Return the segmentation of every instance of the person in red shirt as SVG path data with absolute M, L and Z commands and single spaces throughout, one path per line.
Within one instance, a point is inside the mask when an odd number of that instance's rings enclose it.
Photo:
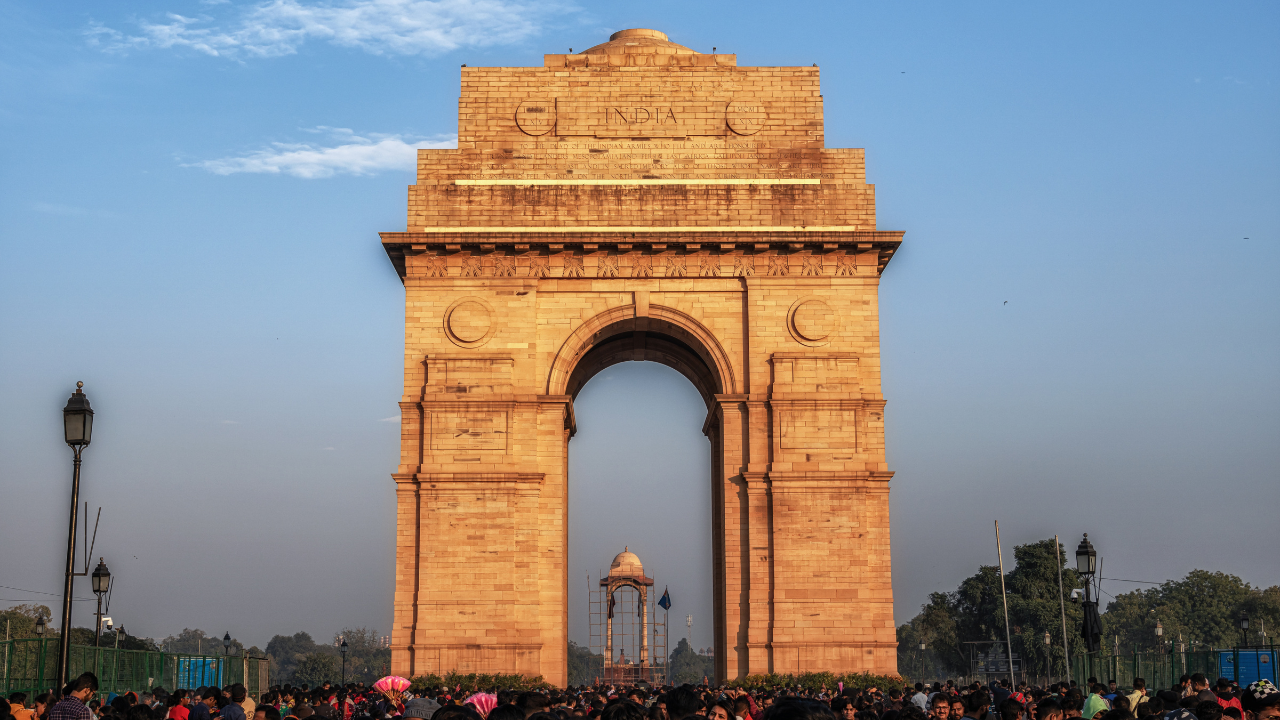
M 1239 710 L 1243 716 L 1243 708 L 1239 698 L 1232 693 L 1231 682 L 1224 678 L 1219 678 L 1216 684 L 1215 695 L 1220 706 L 1224 709 L 1233 707 Z
M 169 697 L 169 706 L 167 716 L 168 720 L 188 720 L 190 712 L 188 708 L 190 701 L 187 689 L 178 689 Z

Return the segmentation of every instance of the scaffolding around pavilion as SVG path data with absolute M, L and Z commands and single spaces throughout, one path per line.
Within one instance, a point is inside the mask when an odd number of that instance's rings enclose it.
M 603 660 L 599 682 L 621 684 L 665 684 L 667 667 L 667 611 L 659 608 L 656 601 L 650 602 L 650 590 L 654 584 L 653 578 L 646 577 L 639 559 L 628 548 L 615 557 L 609 572 L 592 587 L 589 576 L 590 644 L 592 653 L 600 655 Z

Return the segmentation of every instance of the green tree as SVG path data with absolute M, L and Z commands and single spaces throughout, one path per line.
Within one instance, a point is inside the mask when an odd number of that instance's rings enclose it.
M 601 674 L 603 666 L 603 658 L 601 654 L 592 653 L 590 649 L 578 645 L 572 641 L 568 642 L 568 681 L 570 685 L 592 685 Z
M 270 661 L 272 677 L 277 678 L 280 683 L 292 683 L 297 666 L 301 659 L 307 655 L 318 651 L 318 646 L 307 632 L 298 632 L 291 636 L 287 635 L 274 635 L 268 644 L 266 653 Z
M 900 667 L 909 670 L 920 666 L 918 645 L 922 639 L 927 644 L 925 673 L 962 674 L 968 673 L 971 642 L 1005 641 L 1004 610 L 998 566 L 981 566 L 976 574 L 964 580 L 954 592 L 931 594 L 930 601 L 914 619 L 898 628 Z M 1065 551 L 1060 547 L 1056 558 L 1054 540 L 1047 540 L 1015 547 L 1013 569 L 1005 574 L 1005 589 L 1008 597 L 1010 633 L 1014 652 L 1023 658 L 1024 666 L 1032 674 L 1062 674 L 1065 670 L 1065 656 L 1062 649 L 1062 605 L 1072 589 L 1078 586 L 1078 574 L 1067 565 Z M 1082 615 L 1078 605 L 1066 601 L 1068 637 L 1073 655 L 1084 650 L 1078 631 Z M 1062 569 L 1062 593 L 1059 592 L 1059 557 Z M 1043 640 L 1046 631 L 1051 641 L 1047 653 Z
M 701 683 L 704 677 L 711 679 L 714 675 L 713 657 L 699 654 L 693 650 L 686 639 L 681 638 L 670 656 L 668 682 L 678 685 L 684 683 Z
M 390 648 L 383 646 L 375 629 L 361 628 L 345 628 L 334 635 L 334 649 L 345 640 L 348 644 L 346 679 L 350 682 L 359 682 L 372 683 L 385 675 L 384 669 L 390 669 Z
M 330 654 L 322 652 L 313 652 L 302 657 L 297 664 L 293 677 L 293 682 L 297 684 L 307 684 L 313 688 L 321 686 L 325 681 L 337 684 L 340 680 L 340 671 L 338 659 Z
M 19 604 L 0 611 L 0 624 L 7 624 L 10 639 L 36 638 L 35 627 L 37 618 L 43 616 L 47 624 L 45 637 L 57 636 L 58 632 L 52 625 L 52 614 L 48 606 L 33 604 Z
M 1275 629 L 1280 623 L 1280 586 L 1263 589 L 1254 588 L 1234 575 L 1193 569 L 1183 580 L 1169 581 L 1152 588 L 1115 595 L 1102 617 L 1105 636 L 1114 643 L 1117 637 L 1123 649 L 1155 650 L 1165 641 L 1177 642 L 1179 635 L 1186 642 L 1213 648 L 1230 648 L 1240 643 L 1239 617 L 1243 612 L 1251 618 L 1249 644 L 1263 643 L 1259 633 L 1265 625 Z M 1163 635 L 1159 642 L 1154 630 L 1158 621 L 1163 628 Z
M 164 651 L 172 653 L 212 656 L 220 656 L 225 654 L 236 655 L 242 655 L 247 649 L 251 654 L 260 655 L 261 651 L 256 648 L 245 648 L 238 639 L 232 639 L 229 651 L 224 649 L 223 635 L 210 635 L 199 629 L 184 628 L 179 634 L 166 637 L 158 643 Z

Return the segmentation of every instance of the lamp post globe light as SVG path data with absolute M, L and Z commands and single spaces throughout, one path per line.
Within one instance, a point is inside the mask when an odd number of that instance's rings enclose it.
M 1249 618 L 1246 612 L 1242 611 L 1239 618 L 1239 625 L 1241 632 L 1241 639 L 1242 637 L 1241 646 L 1248 646 L 1247 635 L 1249 627 Z
M 38 616 L 35 625 L 35 632 L 38 638 L 43 637 L 46 630 L 46 623 L 43 614 Z
M 102 603 L 103 595 L 107 593 L 110 587 L 111 573 L 100 556 L 100 561 L 91 576 L 92 589 L 97 599 L 97 604 L 95 630 L 95 647 L 99 647 L 102 630 Z
M 232 643 L 231 637 L 228 632 L 224 634 L 223 642 L 224 648 L 224 655 L 229 657 L 229 649 Z
M 339 649 L 342 659 L 342 685 L 345 686 L 345 670 L 347 653 L 349 648 L 347 642 L 344 637 Z
M 59 691 L 66 685 L 68 668 L 73 588 L 77 515 L 81 459 L 81 453 L 90 443 L 92 431 L 93 412 L 88 399 L 82 390 L 84 382 L 77 382 L 75 391 L 70 397 L 63 410 L 64 420 L 64 440 L 73 449 L 73 471 L 68 536 L 66 569 L 64 585 L 62 615 L 62 631 L 60 636 L 56 687 Z

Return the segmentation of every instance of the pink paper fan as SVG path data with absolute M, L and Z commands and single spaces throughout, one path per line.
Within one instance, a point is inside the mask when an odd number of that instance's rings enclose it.
M 476 693 L 466 699 L 463 704 L 469 703 L 476 707 L 481 716 L 487 718 L 488 714 L 497 706 L 497 698 L 496 694 L 482 693 Z
M 388 676 L 381 679 L 374 684 L 373 688 L 378 691 L 384 693 L 401 693 L 410 688 L 411 682 L 403 677 L 395 676 Z

